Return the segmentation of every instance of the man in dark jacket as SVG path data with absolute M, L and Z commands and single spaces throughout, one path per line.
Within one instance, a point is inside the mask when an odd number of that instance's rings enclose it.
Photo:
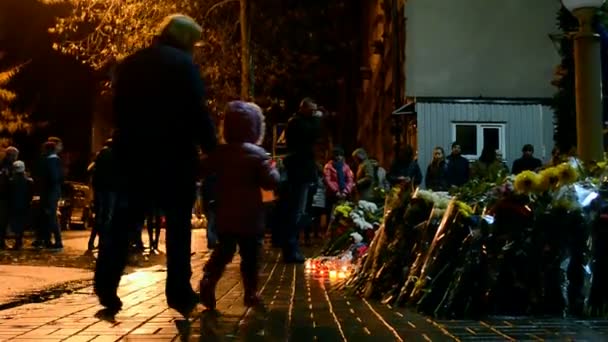
M 118 173 L 117 184 L 117 201 L 109 235 L 101 246 L 95 272 L 94 289 L 102 305 L 107 308 L 98 314 L 106 317 L 115 315 L 123 306 L 117 294 L 117 289 L 127 261 L 129 245 L 129 234 L 143 218 L 147 210 L 154 204 L 165 213 L 167 219 L 166 236 L 167 269 L 166 294 L 168 305 L 183 315 L 188 316 L 196 306 L 198 298 L 191 285 L 191 214 L 195 198 L 197 173 L 199 169 L 199 146 L 206 154 L 216 147 L 216 136 L 214 126 L 205 107 L 204 96 L 204 87 L 199 70 L 193 60 L 193 51 L 196 43 L 201 37 L 202 29 L 193 19 L 183 15 L 173 15 L 163 20 L 152 45 L 129 56 L 117 67 L 114 77 L 114 92 L 113 105 L 117 126 L 117 133 L 113 140 L 113 153 Z
M 61 233 L 57 215 L 58 204 L 61 194 L 64 177 L 62 162 L 58 154 L 63 146 L 56 142 L 48 140 L 43 146 L 43 154 L 37 175 L 39 184 L 41 216 L 40 228 L 41 232 L 41 241 L 44 247 L 51 249 L 59 250 L 63 249 Z M 54 243 L 50 243 L 53 236 Z
M 92 183 L 94 194 L 95 223 L 92 229 L 88 243 L 88 251 L 91 252 L 94 248 L 95 237 L 99 236 L 99 244 L 100 246 L 109 228 L 113 214 L 116 194 L 115 184 L 114 184 L 116 176 L 115 173 L 112 149 L 112 139 L 108 139 L 97 155 L 92 166 Z
M 316 103 L 309 97 L 301 101 L 299 110 L 288 122 L 286 133 L 286 139 L 288 154 L 284 161 L 287 172 L 287 179 L 289 190 L 288 199 L 288 212 L 285 227 L 285 239 L 283 245 L 283 257 L 285 262 L 292 263 L 304 263 L 304 257 L 301 253 L 299 246 L 299 234 L 301 229 L 306 223 L 306 207 L 311 183 L 316 183 L 318 172 L 315 159 L 315 146 L 320 135 L 321 125 L 320 118 Z
M 469 160 L 465 158 L 461 155 L 461 147 L 459 143 L 455 142 L 452 145 L 452 151 L 451 155 L 447 159 L 447 180 L 450 187 L 454 186 L 458 187 L 463 185 L 469 180 L 470 174 L 470 169 Z
M 512 174 L 516 175 L 524 171 L 536 171 L 542 167 L 542 163 L 541 160 L 534 157 L 534 146 L 530 144 L 525 144 L 522 149 L 522 157 L 514 161 L 512 169 Z

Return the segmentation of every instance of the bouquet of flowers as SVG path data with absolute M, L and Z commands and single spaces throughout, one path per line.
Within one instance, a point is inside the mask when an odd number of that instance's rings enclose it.
M 320 255 L 325 256 L 334 256 L 343 252 L 353 244 L 352 238 L 352 234 L 355 233 L 362 237 L 362 243 L 368 243 L 373 239 L 376 230 L 379 226 L 382 219 L 381 214 L 381 210 L 375 203 L 364 201 L 359 201 L 358 203 L 346 202 L 337 205 L 333 212 L 332 218 L 329 226 L 328 233 L 329 240 L 322 249 Z

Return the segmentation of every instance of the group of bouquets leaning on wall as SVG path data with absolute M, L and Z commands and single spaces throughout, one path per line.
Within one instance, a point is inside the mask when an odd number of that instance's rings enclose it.
M 387 304 L 412 307 L 422 313 L 438 317 L 460 318 L 490 315 L 537 315 L 608 316 L 608 205 L 608 171 L 605 162 L 584 167 L 576 158 L 567 162 L 538 172 L 527 171 L 493 182 L 472 182 L 450 192 L 434 192 L 401 185 L 387 193 L 383 206 L 365 202 L 340 204 L 335 209 L 329 228 L 329 238 L 319 257 L 308 261 L 307 266 L 323 271 L 322 263 L 326 272 L 347 271 L 339 286 L 365 297 L 380 300 Z M 330 270 L 331 265 L 340 265 L 341 270 Z

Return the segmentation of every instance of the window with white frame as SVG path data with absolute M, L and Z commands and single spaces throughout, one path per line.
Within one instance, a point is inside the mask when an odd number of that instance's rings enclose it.
M 452 127 L 452 140 L 460 143 L 462 155 L 470 159 L 478 158 L 485 146 L 489 147 L 501 152 L 503 156 L 506 155 L 505 130 L 505 123 L 490 123 L 468 122 L 453 122 Z

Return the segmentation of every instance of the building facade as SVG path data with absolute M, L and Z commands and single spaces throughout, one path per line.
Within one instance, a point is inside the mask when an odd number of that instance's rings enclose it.
M 553 146 L 553 113 L 548 105 L 555 91 L 551 83 L 554 67 L 560 62 L 558 53 L 548 34 L 556 32 L 556 14 L 560 4 L 560 0 L 465 0 L 459 1 L 437 0 L 407 0 L 405 7 L 406 24 L 405 93 L 409 100 L 415 102 L 418 158 L 423 170 L 430 161 L 434 146 L 441 146 L 448 152 L 453 141 L 463 144 L 464 154 L 472 160 L 476 159 L 484 146 L 496 147 L 509 163 L 521 155 L 521 146 L 529 143 L 535 145 L 537 157 L 547 160 Z

